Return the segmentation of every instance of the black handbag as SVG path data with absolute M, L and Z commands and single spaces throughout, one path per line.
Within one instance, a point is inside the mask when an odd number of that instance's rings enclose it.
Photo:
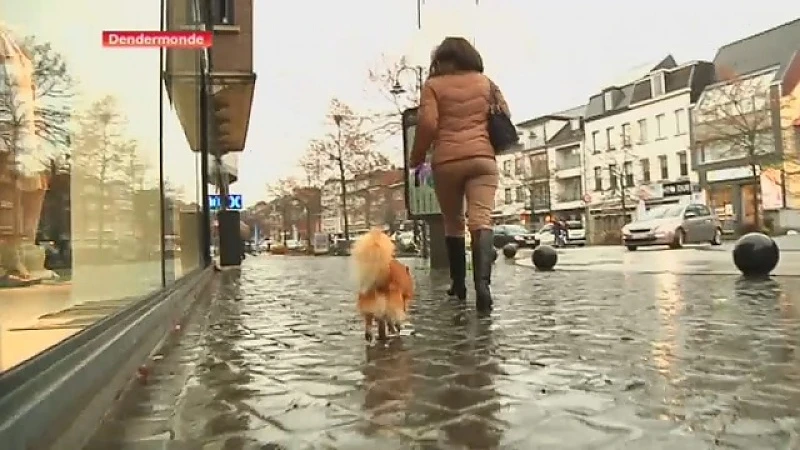
M 503 110 L 497 99 L 497 93 L 498 89 L 494 82 L 489 79 L 490 87 L 490 94 L 488 118 L 487 123 L 490 142 L 496 154 L 500 154 L 519 143 L 519 136 L 515 126 L 508 115 Z

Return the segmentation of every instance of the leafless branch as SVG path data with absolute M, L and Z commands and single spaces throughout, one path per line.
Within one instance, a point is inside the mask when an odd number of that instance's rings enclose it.
M 69 144 L 69 135 L 68 124 L 72 115 L 70 101 L 74 94 L 74 81 L 69 72 L 63 56 L 52 48 L 51 44 L 38 42 L 35 37 L 29 36 L 15 41 L 19 42 L 19 51 L 16 62 L 9 61 L 5 63 L 20 65 L 14 69 L 22 74 L 30 63 L 32 86 L 20 86 L 26 80 L 2 69 L 0 79 L 0 118 L 4 123 L 0 132 L 0 142 L 8 148 L 12 148 L 12 139 L 17 140 L 22 132 L 21 127 L 30 127 L 37 137 L 54 146 L 64 146 Z M 32 94 L 30 98 L 26 98 L 25 92 Z
M 772 96 L 770 91 L 771 73 L 741 77 L 729 74 L 720 84 L 707 91 L 701 110 L 697 114 L 697 141 L 699 146 L 714 149 L 719 152 L 718 157 L 723 159 L 745 157 L 751 160 L 759 157 L 776 153 L 776 142 L 773 129 L 774 121 L 774 112 L 778 110 L 780 118 L 786 108 L 787 104 Z

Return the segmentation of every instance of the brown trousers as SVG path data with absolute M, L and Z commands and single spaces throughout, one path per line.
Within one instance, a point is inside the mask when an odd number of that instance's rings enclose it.
M 433 170 L 434 184 L 437 197 L 443 216 L 444 221 L 445 235 L 449 237 L 462 237 L 465 233 L 466 222 L 470 231 L 492 228 L 491 214 L 495 204 L 495 195 L 498 185 L 498 171 L 496 162 L 493 158 L 479 157 L 471 158 L 444 163 L 436 166 Z M 466 196 L 466 212 L 464 206 L 464 200 Z

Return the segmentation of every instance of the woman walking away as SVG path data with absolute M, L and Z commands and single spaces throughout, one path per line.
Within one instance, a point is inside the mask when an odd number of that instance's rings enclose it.
M 435 191 L 443 214 L 452 285 L 448 293 L 462 300 L 466 299 L 465 222 L 471 234 L 472 257 L 477 310 L 488 311 L 493 307 L 490 289 L 491 271 L 495 253 L 491 219 L 498 182 L 498 173 L 493 145 L 490 141 L 488 126 L 490 105 L 497 105 L 509 116 L 508 107 L 499 90 L 484 74 L 483 60 L 477 50 L 463 37 L 447 37 L 432 53 L 431 75 L 422 88 L 415 142 L 410 157 L 410 166 L 417 168 L 425 162 L 427 154 L 432 145 L 432 164 Z

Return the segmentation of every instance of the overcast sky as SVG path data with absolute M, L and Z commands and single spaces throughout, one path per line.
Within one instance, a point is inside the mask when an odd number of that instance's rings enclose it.
M 617 0 L 613 2 L 507 0 L 482 0 L 477 7 L 473 0 L 426 0 L 422 15 L 423 31 L 417 32 L 415 0 L 353 0 L 321 1 L 295 0 L 291 2 L 255 2 L 255 61 L 258 81 L 247 148 L 241 159 L 239 190 L 251 203 L 262 194 L 265 183 L 296 171 L 294 164 L 310 139 L 325 131 L 324 115 L 330 98 L 335 96 L 364 108 L 380 106 L 381 98 L 368 99 L 364 92 L 368 86 L 367 71 L 380 61 L 382 52 L 393 56 L 405 53 L 423 62 L 436 41 L 450 34 L 471 34 L 485 58 L 487 70 L 505 92 L 516 121 L 586 103 L 588 96 L 633 67 L 673 54 L 679 63 L 695 59 L 711 60 L 720 45 L 792 20 L 800 14 L 800 6 L 794 15 L 787 15 L 789 3 L 771 0 L 758 5 L 740 0 L 679 0 L 649 4 L 636 0 Z

